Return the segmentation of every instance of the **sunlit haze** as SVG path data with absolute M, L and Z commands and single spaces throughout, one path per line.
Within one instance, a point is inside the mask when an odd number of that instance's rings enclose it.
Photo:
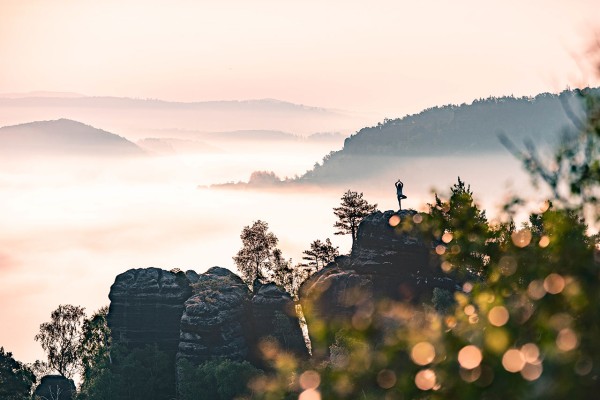
M 284 256 L 299 261 L 312 240 L 330 238 L 343 254 L 350 250 L 350 237 L 334 235 L 332 208 L 338 205 L 346 185 L 270 190 L 216 190 L 209 185 L 246 180 L 254 170 L 274 171 L 280 177 L 301 175 L 331 151 L 341 149 L 345 137 L 386 117 L 401 117 L 435 105 L 471 103 L 474 99 L 506 95 L 525 96 L 599 84 L 585 60 L 600 21 L 597 1 L 334 1 L 194 1 L 124 0 L 88 1 L 1 0 L 0 9 L 0 98 L 11 99 L 0 105 L 0 126 L 66 117 L 124 137 L 148 151 L 143 156 L 115 158 L 57 157 L 37 152 L 0 159 L 0 281 L 0 344 L 27 363 L 44 356 L 33 338 L 39 326 L 59 304 L 78 304 L 91 312 L 109 303 L 108 293 L 116 275 L 134 267 L 195 269 L 198 273 L 217 265 L 235 270 L 232 259 L 240 245 L 240 229 L 258 219 L 265 220 L 278 237 Z M 509 154 L 490 157 L 410 160 L 397 173 L 406 183 L 406 207 L 422 210 L 433 200 L 432 187 L 445 193 L 458 175 L 471 184 L 478 200 L 496 217 L 498 205 L 528 178 Z M 179 104 L 133 103 L 120 107 L 119 100 L 88 106 L 61 100 L 60 104 L 9 102 L 22 97 L 51 97 L 75 99 L 79 96 L 163 100 Z M 397 207 L 392 175 L 387 186 L 365 180 L 351 186 L 384 211 Z M 276 98 L 260 103 L 260 112 L 211 108 L 196 109 L 181 103 Z M 246 135 L 281 135 L 281 141 L 215 140 L 210 134 L 246 130 Z M 336 134 L 326 140 L 310 142 L 299 138 L 322 132 Z

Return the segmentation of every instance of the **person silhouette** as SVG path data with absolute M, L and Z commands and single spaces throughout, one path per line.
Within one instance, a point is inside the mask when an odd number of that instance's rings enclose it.
M 395 186 L 397 190 L 397 195 L 399 206 L 399 210 L 401 210 L 402 209 L 401 204 L 401 200 L 406 198 L 408 197 L 403 194 L 403 182 L 400 180 L 398 180 L 395 184 Z

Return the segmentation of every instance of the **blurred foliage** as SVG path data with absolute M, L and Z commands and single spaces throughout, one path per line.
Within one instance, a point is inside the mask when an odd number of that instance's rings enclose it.
M 597 194 L 600 187 L 600 102 L 596 91 L 576 91 L 586 106 L 587 118 L 578 122 L 579 132 L 564 141 L 550 160 L 539 157 L 531 145 L 519 154 L 532 176 L 549 185 L 552 196 L 518 229 L 513 222 L 490 224 L 474 202 L 471 190 L 461 179 L 452 187 L 448 202 L 437 197 L 418 224 L 409 218 L 396 228 L 400 230 L 418 229 L 433 242 L 432 251 L 439 256 L 442 270 L 463 287 L 451 295 L 437 292 L 432 303 L 419 306 L 384 300 L 375 305 L 373 323 L 347 327 L 315 336 L 315 341 L 336 336 L 328 357 L 302 363 L 283 352 L 268 355 L 276 373 L 262 378 L 263 399 L 297 398 L 307 399 L 537 399 L 592 398 L 600 391 L 600 260 L 597 235 L 591 235 L 586 222 L 596 224 L 598 220 Z M 325 323 L 318 323 L 321 332 L 332 328 Z M 506 207 L 519 206 L 519 200 Z

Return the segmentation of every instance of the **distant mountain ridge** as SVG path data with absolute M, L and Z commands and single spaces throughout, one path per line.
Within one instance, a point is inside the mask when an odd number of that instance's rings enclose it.
M 533 97 L 507 97 L 480 99 L 469 104 L 451 105 L 429 108 L 419 113 L 396 119 L 387 119 L 375 126 L 364 128 L 347 138 L 342 149 L 328 154 L 320 163 L 300 177 L 299 181 L 322 183 L 345 180 L 350 176 L 364 176 L 373 175 L 387 168 L 395 168 L 398 160 L 406 161 L 416 157 L 462 157 L 489 154 L 509 154 L 502 141 L 501 136 L 518 145 L 522 145 L 524 141 L 529 141 L 541 148 L 558 143 L 564 135 L 573 134 L 575 121 L 583 118 L 583 109 L 578 90 L 566 90 L 558 94 L 543 93 Z M 600 91 L 596 88 L 583 90 Z
M 349 111 L 311 106 L 273 99 L 204 101 L 189 102 L 106 96 L 81 96 L 71 93 L 33 92 L 29 94 L 0 94 L 0 125 L 13 125 L 30 121 L 49 120 L 64 118 L 81 121 L 113 131 L 120 132 L 133 140 L 148 138 L 148 131 L 179 129 L 183 131 L 224 132 L 244 130 L 253 130 L 290 132 L 296 135 L 305 136 L 318 132 L 341 132 L 347 135 L 359 128 L 380 119 L 382 117 Z M 178 137 L 183 140 L 191 137 Z
M 4 155 L 21 155 L 25 153 L 47 155 L 78 155 L 87 156 L 91 155 L 108 156 L 143 155 L 144 151 L 135 144 L 120 136 L 76 121 L 65 119 L 46 121 L 38 121 L 17 125 L 0 127 L 0 152 Z

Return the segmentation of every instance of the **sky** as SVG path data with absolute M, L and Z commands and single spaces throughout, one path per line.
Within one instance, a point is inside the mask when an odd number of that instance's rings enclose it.
M 0 8 L 0 93 L 25 92 L 42 90 L 185 101 L 273 98 L 309 105 L 368 112 L 376 111 L 389 117 L 398 117 L 435 105 L 467 102 L 492 95 L 528 95 L 594 83 L 593 76 L 580 64 L 599 27 L 598 1 L 584 0 L 558 1 L 443 1 L 439 0 L 411 1 L 313 1 L 225 0 L 221 1 L 111 0 L 98 1 L 80 0 L 1 0 Z
M 313 106 L 367 113 L 395 118 L 436 105 L 468 102 L 489 96 L 530 95 L 572 87 L 600 84 L 586 62 L 586 52 L 600 32 L 598 0 L 543 1 L 399 0 L 358 1 L 178 0 L 0 0 L 0 94 L 40 91 L 70 92 L 93 96 L 115 96 L 183 101 L 235 100 L 271 98 Z M 209 176 L 212 171 L 224 172 L 229 164 L 243 165 L 246 178 L 260 159 L 262 167 L 284 174 L 302 173 L 316 161 L 315 154 L 298 152 L 297 170 L 290 170 L 290 156 L 251 155 L 246 161 L 194 159 L 152 160 L 145 164 L 43 166 L 23 160 L 29 169 L 17 169 L 0 161 L 0 282 L 0 344 L 28 363 L 42 357 L 40 347 L 32 341 L 38 327 L 58 304 L 71 303 L 85 306 L 90 312 L 108 303 L 107 294 L 115 275 L 131 267 L 149 266 L 195 268 L 200 272 L 214 265 L 230 266 L 241 228 L 258 218 L 267 219 L 279 237 L 285 253 L 298 257 L 317 232 L 324 237 L 330 236 L 347 251 L 349 242 L 332 236 L 331 208 L 336 205 L 340 193 L 250 194 L 243 198 L 196 190 L 196 184 L 229 181 L 232 176 Z M 431 193 L 416 193 L 413 185 L 409 207 L 421 207 Z M 396 203 L 393 186 L 388 198 L 365 193 L 386 208 Z M 315 223 L 306 223 L 310 214 L 319 215 Z

